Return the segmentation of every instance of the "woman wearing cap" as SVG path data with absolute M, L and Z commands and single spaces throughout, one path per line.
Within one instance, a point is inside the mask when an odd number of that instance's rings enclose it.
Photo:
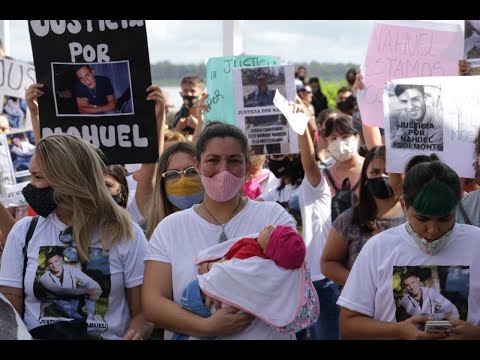
M 340 320 L 342 335 L 347 338 L 364 339 L 433 339 L 446 337 L 455 339 L 480 338 L 480 327 L 474 326 L 480 322 L 480 286 L 478 280 L 480 269 L 480 229 L 474 227 L 456 223 L 456 211 L 461 197 L 460 182 L 456 173 L 448 166 L 434 158 L 429 162 L 418 162 L 417 156 L 409 161 L 403 185 L 403 196 L 402 203 L 408 223 L 387 230 L 371 238 L 362 249 L 354 264 L 338 302 L 342 308 Z M 436 276 L 424 276 L 424 281 L 432 277 L 433 285 L 445 291 L 449 282 L 447 275 L 442 284 L 440 274 L 450 274 L 450 267 L 463 273 L 468 272 L 466 280 L 456 276 L 456 291 L 465 290 L 468 298 L 468 309 L 464 306 L 459 320 L 451 320 L 453 325 L 452 334 L 444 333 L 428 333 L 418 329 L 428 320 L 435 314 L 408 317 L 402 314 L 399 303 L 402 295 L 399 291 L 402 273 L 414 270 L 418 274 L 436 274 Z M 433 311 L 442 313 L 441 307 L 432 304 Z
M 145 322 L 141 309 L 141 290 L 147 241 L 141 229 L 133 223 L 125 209 L 116 204 L 104 182 L 105 167 L 97 148 L 78 137 L 64 134 L 47 136 L 38 142 L 30 165 L 31 181 L 23 190 L 23 195 L 34 211 L 40 216 L 36 225 L 30 216 L 16 223 L 9 234 L 0 271 L 0 290 L 14 306 L 18 313 L 24 314 L 23 319 L 29 330 L 37 334 L 37 338 L 51 339 L 43 330 L 51 331 L 51 323 L 63 328 L 71 324 L 78 324 L 73 319 L 82 319 L 89 338 L 104 339 L 138 339 L 150 337 L 151 325 Z M 80 270 L 101 287 L 87 284 L 85 278 L 77 276 L 72 272 L 65 273 L 58 271 L 61 261 Z M 79 305 L 71 309 L 75 314 L 67 313 L 55 305 L 56 300 L 67 300 L 78 296 Z M 86 292 L 90 299 L 96 299 L 96 304 L 91 306 L 85 302 Z M 53 285 L 63 291 L 57 294 L 50 291 Z M 30 239 L 27 245 L 27 233 Z M 41 278 L 45 274 L 48 279 Z

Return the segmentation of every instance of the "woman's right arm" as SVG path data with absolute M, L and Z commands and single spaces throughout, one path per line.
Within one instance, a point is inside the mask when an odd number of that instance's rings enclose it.
M 43 95 L 45 93 L 41 90 L 44 85 L 40 83 L 34 83 L 28 87 L 25 97 L 26 99 L 27 105 L 30 111 L 31 117 L 32 127 L 34 135 L 35 141 L 35 145 L 41 138 L 41 134 L 39 120 L 38 97 Z
M 154 191 L 155 183 L 155 177 L 157 169 L 157 162 L 152 163 L 142 163 L 138 173 L 138 181 L 135 196 L 135 200 L 138 208 L 143 217 L 147 217 L 148 205 Z M 146 89 L 148 93 L 146 100 L 151 100 L 155 101 L 155 112 L 157 128 L 158 144 L 158 155 L 161 156 L 164 149 L 164 139 L 166 119 L 166 108 L 165 104 L 166 102 L 165 97 L 161 89 L 157 86 L 152 85 Z
M 350 272 L 350 271 L 345 265 L 348 255 L 349 249 L 347 243 L 341 234 L 333 227 L 331 227 L 329 233 L 325 246 L 323 250 L 320 263 L 321 267 L 321 272 L 329 279 L 342 286 L 344 286 Z
M 142 288 L 142 304 L 144 311 L 145 319 L 154 323 L 158 326 L 171 331 L 197 337 L 208 336 L 228 336 L 242 331 L 248 327 L 253 320 L 252 316 L 242 312 L 232 307 L 226 307 L 216 311 L 210 318 L 205 318 L 183 309 L 173 301 L 172 269 L 170 264 L 158 261 L 148 260 L 145 263 L 144 281 Z

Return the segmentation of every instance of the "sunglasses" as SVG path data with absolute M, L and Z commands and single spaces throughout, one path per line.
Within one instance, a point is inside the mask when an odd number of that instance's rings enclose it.
M 59 240 L 63 243 L 69 245 L 63 252 L 64 259 L 68 262 L 78 262 L 79 260 L 79 255 L 77 249 L 73 246 L 71 246 L 73 243 L 74 238 L 73 233 L 73 229 L 72 227 L 68 227 L 59 233 Z
M 191 166 L 181 171 L 175 170 L 170 170 L 163 173 L 162 176 L 165 180 L 165 181 L 169 183 L 173 183 L 177 181 L 183 176 L 187 177 L 188 178 L 195 178 L 199 176 L 198 172 L 197 172 L 193 166 Z
M 71 227 L 69 227 L 60 232 L 59 236 L 59 240 L 63 243 L 66 244 L 70 244 L 72 243 L 74 238 L 73 235 L 73 228 Z

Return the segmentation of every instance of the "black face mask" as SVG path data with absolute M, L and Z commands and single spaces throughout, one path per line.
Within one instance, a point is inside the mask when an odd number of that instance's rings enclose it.
M 199 100 L 199 98 L 195 96 L 182 96 L 183 100 L 183 103 L 185 107 L 190 108 L 194 107 L 198 102 Z
M 52 187 L 41 188 L 37 188 L 30 184 L 28 184 L 22 189 L 22 193 L 25 198 L 27 202 L 36 213 L 41 216 L 45 218 L 54 211 L 58 207 L 53 198 L 54 191 Z
M 287 176 L 292 174 L 294 170 L 294 167 L 292 161 L 287 157 L 282 160 L 275 160 L 269 159 L 268 162 L 268 167 L 271 172 L 276 176 L 274 177 L 280 178 L 284 176 Z
M 127 202 L 125 198 L 120 195 L 112 195 L 112 197 L 116 204 L 124 208 L 126 208 Z
M 388 181 L 388 178 L 383 176 L 374 178 L 366 180 L 366 185 L 370 193 L 375 197 L 381 199 L 387 199 L 395 195 L 394 194 L 393 190 Z

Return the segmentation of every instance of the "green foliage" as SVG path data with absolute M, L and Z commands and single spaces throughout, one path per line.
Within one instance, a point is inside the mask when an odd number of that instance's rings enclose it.
M 346 81 L 337 81 L 333 82 L 321 81 L 321 87 L 322 91 L 327 98 L 328 102 L 328 107 L 331 109 L 336 109 L 336 101 L 337 91 L 343 86 L 347 86 Z
M 182 78 L 188 75 L 197 75 L 205 77 L 206 69 L 205 64 L 174 64 L 169 61 L 163 61 L 155 64 L 151 64 L 152 82 L 161 86 L 179 86 Z M 350 68 L 354 68 L 358 70 L 359 66 L 355 64 L 321 63 L 314 61 L 309 63 L 295 63 L 294 66 L 296 68 L 301 65 L 305 66 L 307 69 L 307 77 L 318 77 L 323 88 L 325 82 L 338 82 L 345 81 L 345 74 Z
M 345 74 L 350 68 L 354 68 L 358 70 L 359 66 L 355 64 L 321 63 L 315 61 L 308 63 L 295 63 L 294 66 L 296 68 L 301 65 L 307 67 L 307 79 L 313 77 L 319 77 L 322 91 L 326 96 L 328 100 L 328 107 L 335 110 L 336 106 L 335 100 L 337 92 L 340 87 L 347 85 L 345 78 Z M 181 79 L 185 76 L 190 75 L 198 75 L 205 78 L 206 69 L 204 64 L 174 64 L 169 61 L 164 61 L 151 65 L 152 79 L 153 83 L 161 86 L 180 86 Z

